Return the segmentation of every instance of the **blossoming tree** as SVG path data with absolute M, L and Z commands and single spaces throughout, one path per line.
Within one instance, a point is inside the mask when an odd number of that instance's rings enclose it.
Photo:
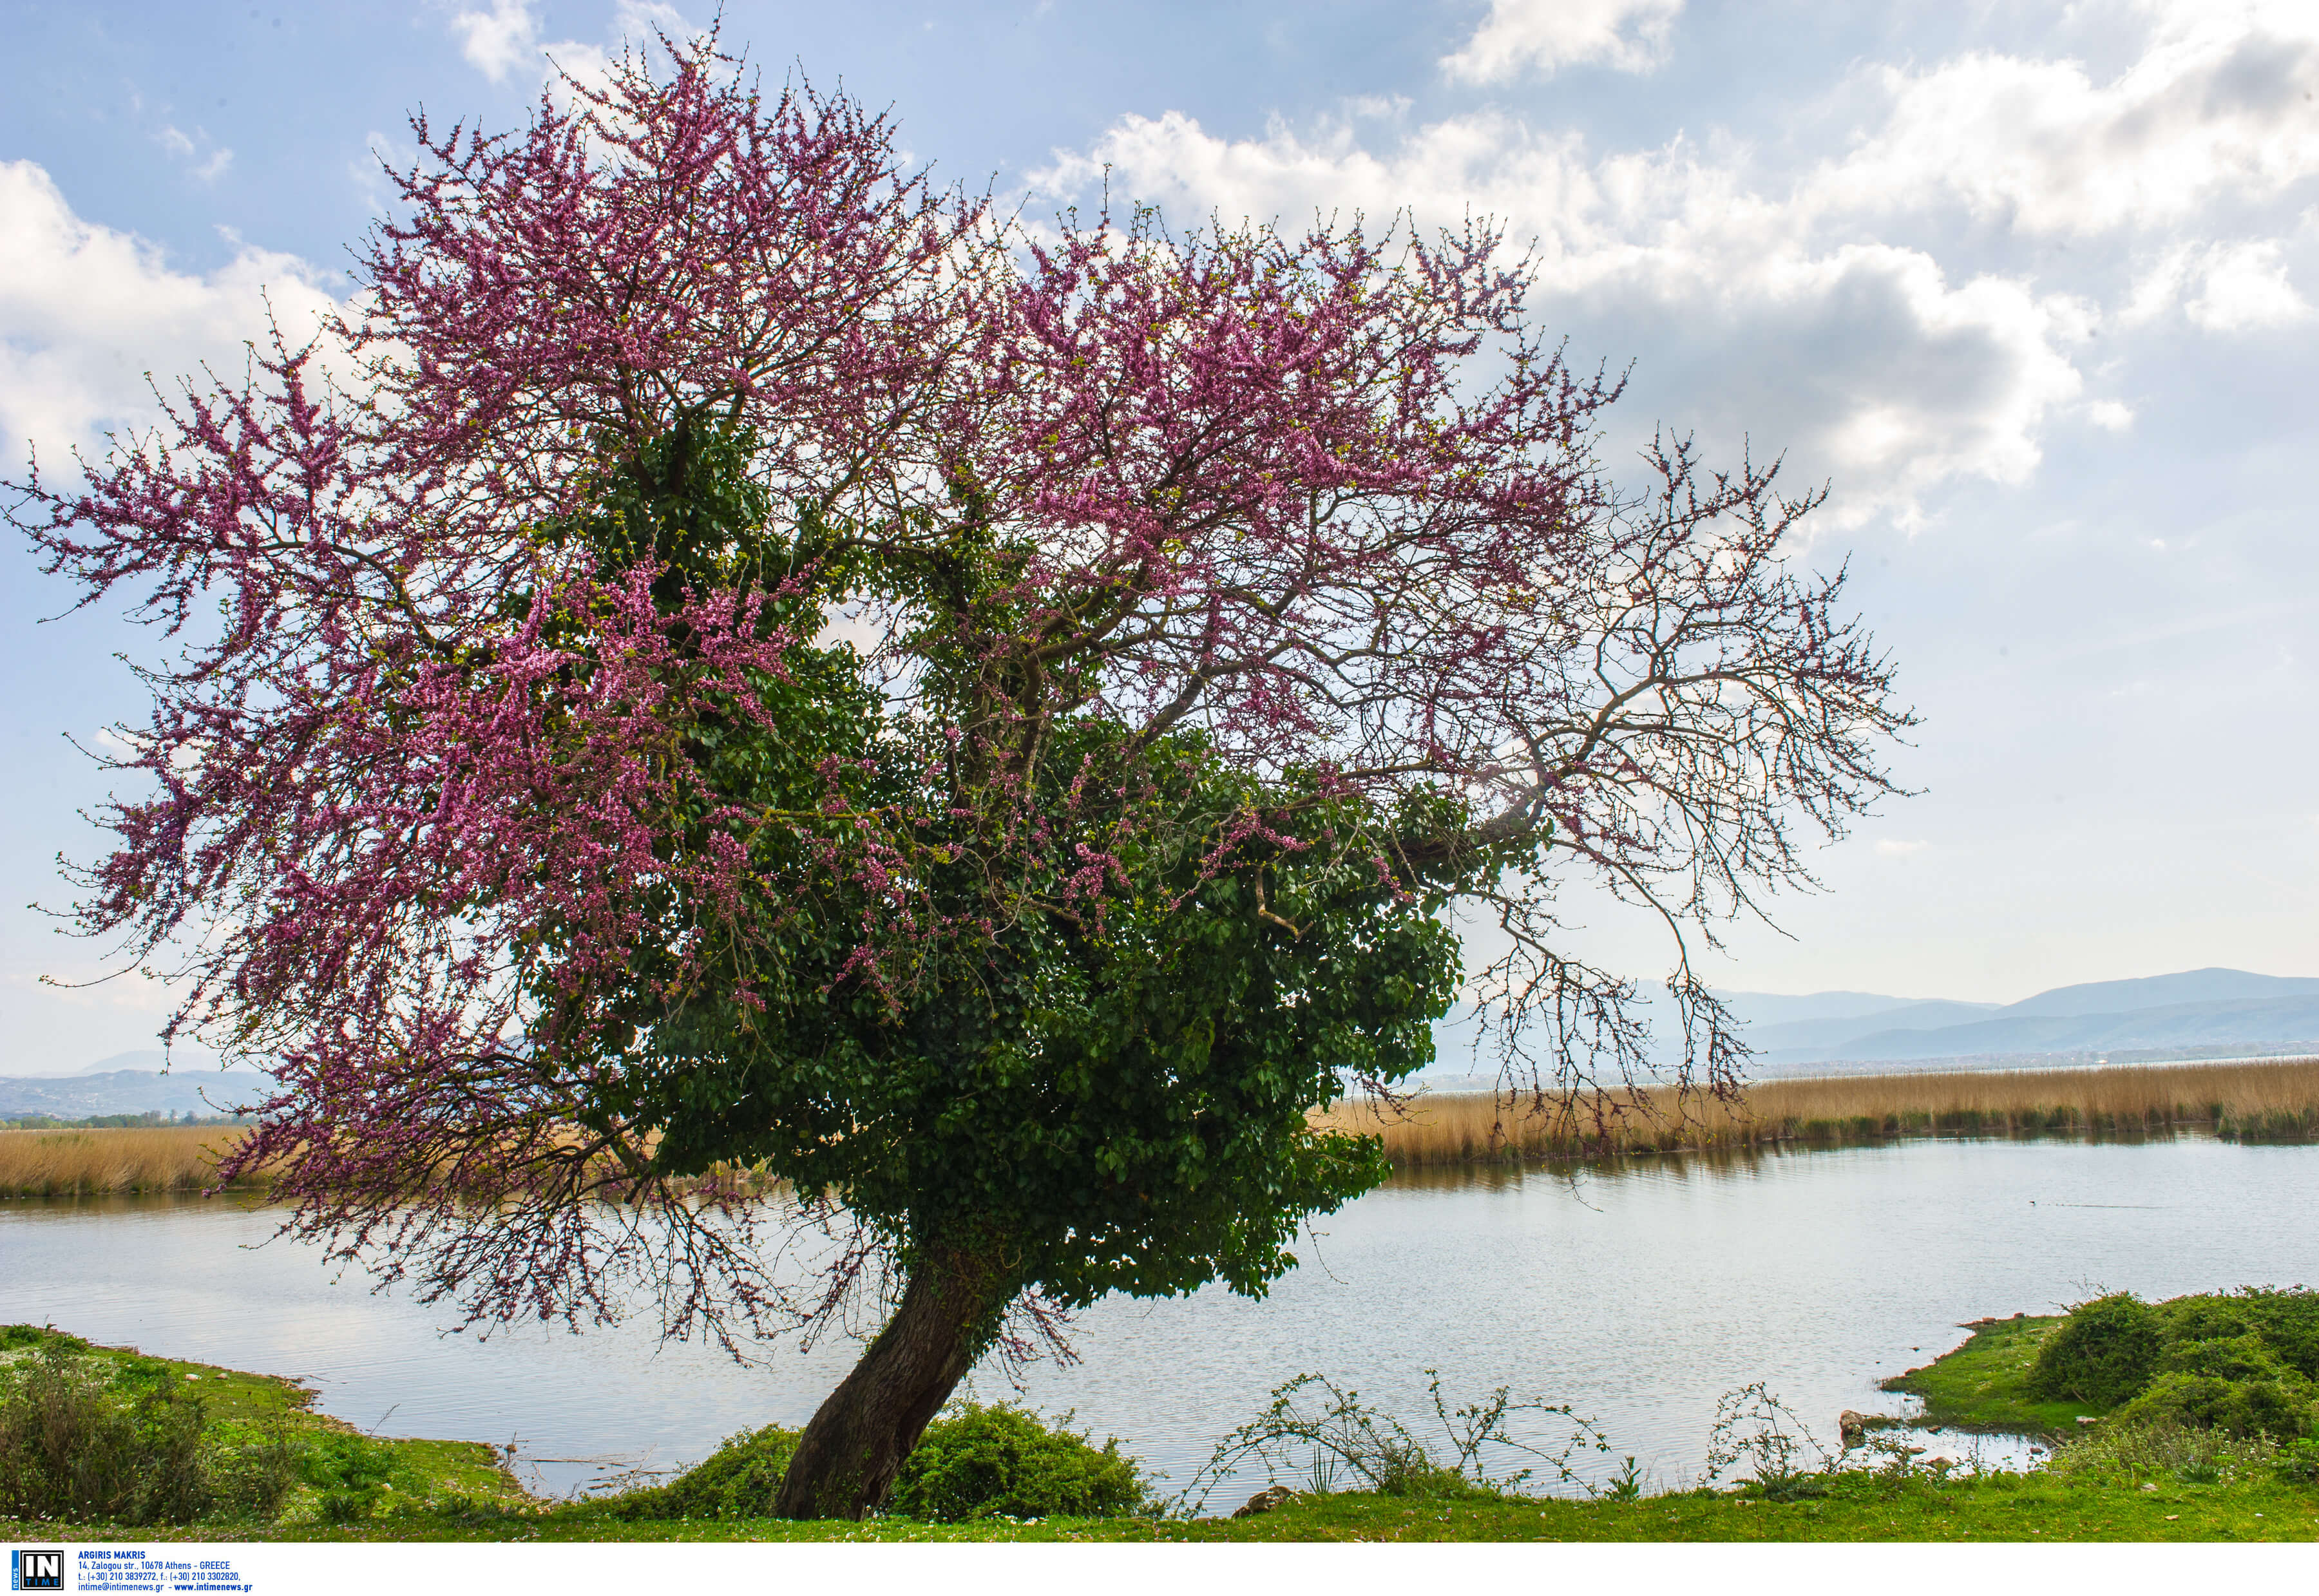
M 234 1167 L 270 1166 L 290 1226 L 482 1321 L 611 1316 L 647 1291 L 672 1333 L 767 1334 L 872 1303 L 881 1328 L 808 1428 L 774 1508 L 796 1517 L 862 1513 L 970 1365 L 1108 1292 L 1264 1291 L 1298 1225 L 1382 1178 L 1375 1140 L 1315 1132 L 1307 1116 L 1355 1082 L 1386 1090 L 1430 1059 L 1432 1026 L 1462 996 L 1482 1014 L 1509 1105 L 1629 1113 L 1645 1044 L 1632 987 L 1572 956 L 1553 912 L 1557 883 L 1585 877 L 1668 926 L 1683 1078 L 1646 1103 L 1735 1090 L 1740 1051 L 1683 951 L 1803 870 L 1798 847 L 1889 789 L 1879 750 L 1908 720 L 1839 591 L 1782 563 L 1797 502 L 1756 467 L 1718 474 L 1669 444 L 1622 492 L 1590 452 L 1611 386 L 1571 372 L 1520 314 L 1528 279 L 1490 235 L 1255 229 L 1175 238 L 1147 215 L 1024 236 L 898 161 L 890 126 L 840 97 L 764 96 L 710 41 L 564 88 L 512 136 L 429 129 L 330 343 L 357 376 L 325 383 L 315 349 L 276 341 L 242 382 L 188 385 L 160 427 L 60 487 L 33 477 L 14 516 L 87 600 L 120 600 L 172 640 L 123 766 L 150 783 L 103 815 L 114 846 L 83 876 L 82 924 L 186 983 L 173 1025 L 267 1063 L 277 1082 Z M 1457 927 L 1487 932 L 1469 970 Z

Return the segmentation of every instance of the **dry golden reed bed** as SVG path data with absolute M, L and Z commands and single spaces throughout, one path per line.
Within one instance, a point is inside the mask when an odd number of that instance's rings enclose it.
M 1915 1134 L 2008 1134 L 2042 1132 L 2146 1133 L 2193 1128 L 2237 1138 L 2301 1139 L 2319 1137 L 2319 1058 L 2255 1062 L 2032 1071 L 1899 1075 L 1767 1082 L 1750 1087 L 1739 1103 L 1678 1102 L 1671 1092 L 1654 1093 L 1642 1103 L 1617 1094 L 1603 1123 L 1584 1109 L 1538 1114 L 1481 1094 L 1422 1097 L 1404 1121 L 1360 1103 L 1339 1104 L 1321 1119 L 1338 1129 L 1379 1134 L 1395 1166 L 1414 1167 L 1518 1158 L 1553 1159 L 1693 1150 L 1735 1151 L 1786 1142 L 1838 1143 Z
M 1419 1167 L 1516 1158 L 1551 1159 L 1693 1150 L 1737 1151 L 1782 1143 L 1833 1144 L 1916 1134 L 2046 1132 L 2145 1133 L 2196 1129 L 2239 1138 L 2319 1139 L 2319 1058 L 2255 1062 L 2038 1071 L 1899 1075 L 1768 1082 L 1752 1087 L 1738 1104 L 1677 1103 L 1671 1093 L 1656 1093 L 1647 1104 L 1619 1098 L 1605 1126 L 1583 1111 L 1538 1115 L 1481 1094 L 1422 1097 L 1404 1121 L 1357 1103 L 1340 1104 L 1319 1119 L 1342 1130 L 1379 1134 L 1396 1166 Z M 0 1131 L 0 1198 L 195 1192 L 213 1182 L 218 1151 L 246 1132 L 232 1126 L 187 1126 Z
M 248 1132 L 233 1125 L 205 1125 L 19 1129 L 0 1128 L 0 1199 L 198 1192 L 214 1184 L 220 1155 Z M 708 1176 L 680 1183 L 680 1189 L 699 1191 L 718 1185 L 753 1194 L 776 1190 L 779 1183 L 763 1180 L 755 1171 L 718 1165 Z M 270 1172 L 265 1169 L 233 1183 L 235 1190 L 262 1190 L 270 1183 Z
M 0 1197 L 41 1197 L 198 1191 L 214 1181 L 218 1153 L 246 1133 L 234 1127 L 186 1125 L 120 1128 L 0 1130 Z

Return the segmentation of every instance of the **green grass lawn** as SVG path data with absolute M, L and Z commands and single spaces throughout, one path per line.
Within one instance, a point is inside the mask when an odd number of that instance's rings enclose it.
M 612 1519 L 582 1503 L 480 1515 L 401 1511 L 344 1526 L 315 1522 L 154 1529 L 5 1524 L 0 1534 L 90 1540 L 854 1541 L 1349 1542 L 1354 1541 L 2210 1541 L 2319 1539 L 2319 1490 L 2251 1479 L 2206 1485 L 2061 1483 L 2038 1477 L 1935 1480 L 1920 1474 L 1904 1479 L 1858 1474 L 1833 1481 L 1825 1498 L 1781 1503 L 1747 1492 L 1687 1492 L 1623 1502 L 1518 1500 L 1444 1502 L 1352 1493 L 1300 1498 L 1251 1519 L 1151 1519 L 1147 1518 L 927 1524 L 893 1519 L 855 1523 L 801 1523 L 768 1519 L 640 1522 Z

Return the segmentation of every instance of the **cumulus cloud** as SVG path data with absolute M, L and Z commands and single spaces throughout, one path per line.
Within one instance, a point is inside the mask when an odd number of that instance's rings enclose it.
M 176 270 L 149 241 L 79 219 L 43 167 L 31 161 L 0 162 L 0 433 L 18 458 L 28 442 L 50 453 L 92 441 L 102 429 L 151 413 L 147 372 L 164 384 L 206 364 L 225 375 L 242 370 L 245 342 L 266 336 L 268 304 L 293 338 L 309 333 L 334 302 L 326 276 L 294 257 L 241 245 L 225 266 L 201 275 Z
M 1683 0 L 1492 0 L 1491 12 L 1461 50 L 1443 59 L 1441 66 L 1451 77 L 1478 83 L 1505 82 L 1526 74 L 1548 76 L 1566 65 L 1598 64 L 1631 73 L 1649 71 L 1664 59 L 1674 20 L 1682 9 Z
M 1814 196 L 1824 208 L 1889 212 L 1950 202 L 2028 232 L 2081 235 L 2179 221 L 2219 196 L 2269 198 L 2318 171 L 2319 11 L 2306 5 L 2233 6 L 2203 0 L 2197 5 L 2143 7 L 2153 17 L 2138 55 L 2116 76 L 2099 81 L 2082 62 L 1975 51 L 1917 70 L 1886 66 L 1872 71 L 1887 101 L 1883 121 L 1814 179 Z
M 2129 325 L 2154 321 L 2179 310 L 2191 324 L 2210 332 L 2233 333 L 2281 327 L 2308 319 L 2313 311 L 2290 281 L 2282 244 L 2276 240 L 2242 240 L 2226 243 L 2178 244 L 2167 249 L 2136 279 L 2123 318 Z
M 1135 192 L 1203 213 L 1294 217 L 1322 211 L 1386 212 L 1405 205 L 1423 223 L 1484 212 L 1537 246 L 1532 312 L 1546 323 L 1584 328 L 1593 355 L 1638 355 L 1657 393 L 1681 393 L 1683 406 L 1663 419 L 1732 448 L 1748 433 L 1793 446 L 1806 474 L 1834 473 L 1841 490 L 1826 524 L 1840 529 L 1882 511 L 1913 525 L 1926 489 L 1958 475 L 2017 482 L 2039 463 L 2038 434 L 2053 412 L 2078 403 L 2086 383 L 2072 356 L 2098 320 L 2089 302 L 2017 279 L 1981 274 L 1957 282 L 1926 252 L 1873 242 L 1814 246 L 1792 202 L 1753 193 L 1730 167 L 1705 163 L 1681 140 L 1660 150 L 1593 159 L 1576 138 L 1542 134 L 1494 111 L 1447 119 L 1415 131 L 1383 155 L 1363 147 L 1344 125 L 1304 138 L 1277 123 L 1260 140 L 1224 140 L 1180 113 L 1122 119 L 1085 155 L 1063 158 L 1038 180 L 1060 191 L 1088 186 L 1105 168 Z
M 2279 245 L 2272 241 L 2211 247 L 2201 267 L 2203 284 L 2197 295 L 2186 301 L 2184 310 L 2193 323 L 2212 331 L 2233 332 L 2281 326 L 2308 318 L 2312 311 L 2288 280 Z
M 1934 489 L 1963 479 L 2018 484 L 2037 469 L 2049 429 L 2064 418 L 2115 434 L 2132 425 L 2108 333 L 2172 314 L 2207 334 L 2277 328 L 2311 314 L 2260 208 L 2300 204 L 2319 174 L 2319 13 L 2307 5 L 2134 5 L 2116 67 L 2098 72 L 2062 54 L 1968 52 L 1919 65 L 1863 67 L 1835 98 L 1862 120 L 1843 149 L 1768 179 L 1744 142 L 1677 135 L 1659 147 L 1595 152 L 1579 138 L 1493 107 L 1453 113 L 1420 126 L 1366 127 L 1346 121 L 1224 140 L 1182 113 L 1123 117 L 1085 150 L 1063 155 L 1038 180 L 1057 192 L 1084 193 L 1103 175 L 1181 213 L 1288 218 L 1406 211 L 1423 225 L 1484 213 L 1536 247 L 1536 317 L 1583 331 L 1588 355 L 1638 358 L 1638 378 L 1664 419 L 1727 446 L 1746 433 L 1790 446 L 1800 475 L 1836 479 L 1827 525 L 1842 528 L 1880 513 L 1916 527 Z M 1614 59 L 1605 39 L 1663 40 L 1674 5 L 1529 5 L 1502 0 L 1457 57 L 1452 74 L 1479 82 L 1576 59 Z M 2116 280 L 2060 278 L 2036 253 L 2045 241 L 2098 233 L 2124 239 L 2147 266 L 2123 295 Z

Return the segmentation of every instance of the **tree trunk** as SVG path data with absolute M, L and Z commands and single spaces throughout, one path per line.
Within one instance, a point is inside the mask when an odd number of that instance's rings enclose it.
M 790 1519 L 858 1518 L 884 1501 L 906 1457 L 990 1339 L 1006 1288 L 1001 1271 L 971 1253 L 928 1250 L 913 1269 L 893 1318 L 870 1344 L 857 1365 L 814 1415 L 801 1436 L 775 1501 L 774 1515 Z

